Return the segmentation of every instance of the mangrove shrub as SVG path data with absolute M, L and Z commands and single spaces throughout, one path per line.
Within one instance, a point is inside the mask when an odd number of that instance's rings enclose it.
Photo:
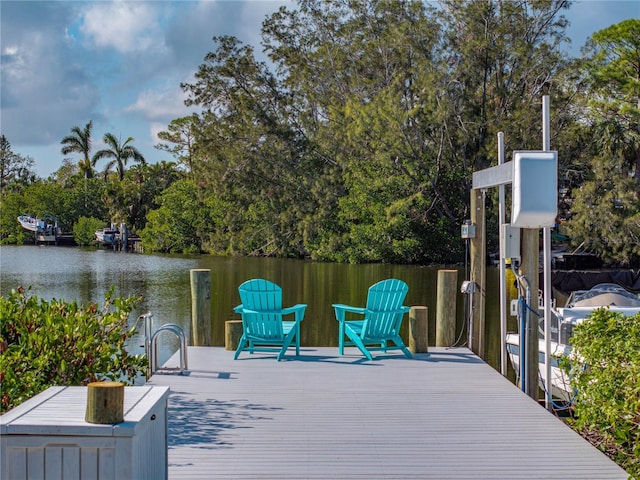
M 21 287 L 0 298 L 0 381 L 1 401 L 0 414 L 5 412 L 52 386 L 85 385 L 90 382 L 100 380 L 116 380 L 129 384 L 146 371 L 147 361 L 146 356 L 130 354 L 126 348 L 128 341 L 136 332 L 128 324 L 129 315 L 139 299 L 114 297 L 113 286 L 105 296 L 105 304 L 100 308 L 92 302 L 83 307 L 76 302 L 66 302 L 54 299 L 49 302 L 29 294 Z
M 575 408 L 576 419 L 574 426 L 581 435 L 588 439 L 620 465 L 630 474 L 631 478 L 640 478 L 640 314 L 629 316 L 603 308 L 595 310 L 589 318 L 575 328 L 572 340 L 573 351 L 571 372 L 573 377 L 572 383 L 577 389 Z
M 85 246 L 92 245 L 95 243 L 95 232 L 104 226 L 104 222 L 98 219 L 91 217 L 90 218 L 81 216 L 73 227 L 74 238 L 77 244 Z

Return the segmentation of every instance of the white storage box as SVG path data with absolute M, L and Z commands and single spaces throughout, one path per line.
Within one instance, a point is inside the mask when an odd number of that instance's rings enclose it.
M 0 417 L 0 478 L 9 480 L 33 478 L 44 479 L 114 479 L 166 479 L 168 475 L 167 448 L 167 407 L 169 387 L 125 387 L 124 406 L 124 422 L 111 425 L 92 424 L 85 422 L 87 387 L 52 387 L 15 408 Z

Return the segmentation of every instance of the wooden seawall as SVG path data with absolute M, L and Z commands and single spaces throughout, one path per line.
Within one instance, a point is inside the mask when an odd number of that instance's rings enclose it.
M 304 347 L 299 358 L 292 354 L 279 363 L 267 354 L 243 355 L 233 362 L 233 353 L 221 347 L 188 347 L 189 376 L 155 375 L 148 384 L 169 386 L 169 478 L 174 479 L 386 479 L 627 479 L 623 470 L 465 348 L 430 348 L 430 354 L 416 354 L 412 360 L 396 355 L 381 355 L 369 363 L 354 348 L 341 358 L 335 348 Z

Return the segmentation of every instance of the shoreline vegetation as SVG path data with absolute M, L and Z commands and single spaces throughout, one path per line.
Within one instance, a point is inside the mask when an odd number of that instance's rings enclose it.
M 0 389 L 2 393 L 0 413 L 4 413 L 51 386 L 83 385 L 96 380 L 118 380 L 131 385 L 136 377 L 145 376 L 148 363 L 144 355 L 130 355 L 126 349 L 127 341 L 137 333 L 129 324 L 129 316 L 139 298 L 115 298 L 113 287 L 106 293 L 103 307 L 91 303 L 82 307 L 75 302 L 46 301 L 30 295 L 22 287 L 0 298 Z M 573 344 L 574 355 L 568 366 L 577 390 L 573 416 L 565 421 L 578 433 L 624 468 L 632 478 L 640 478 L 640 392 L 636 379 L 640 377 L 640 314 L 631 317 L 599 308 L 588 320 L 576 327 Z
M 188 105 L 198 113 L 175 119 L 159 134 L 158 157 L 142 159 L 129 136 L 122 143 L 109 132 L 102 136 L 108 149 L 92 152 L 93 122 L 86 119 L 61 140 L 61 168 L 47 179 L 37 178 L 32 169 L 35 160 L 13 151 L 9 139 L 2 135 L 0 149 L 2 158 L 0 242 L 18 244 L 33 241 L 14 220 L 23 213 L 56 215 L 63 231 L 85 230 L 89 239 L 96 224 L 124 223 L 141 237 L 144 251 L 155 252 L 300 258 L 339 263 L 462 264 L 465 254 L 460 228 L 470 216 L 472 174 L 495 164 L 499 132 L 504 134 L 505 152 L 541 149 L 540 105 L 544 94 L 550 96 L 551 147 L 558 152 L 558 212 L 556 233 L 569 236 L 571 250 L 580 247 L 598 255 L 606 264 L 627 268 L 640 265 L 640 146 L 638 139 L 640 83 L 639 62 L 640 19 L 630 19 L 596 32 L 585 44 L 580 58 L 569 58 L 562 48 L 568 24 L 562 13 L 571 4 L 563 1 L 530 2 L 389 2 L 376 0 L 360 6 L 336 1 L 298 3 L 296 10 L 284 7 L 263 20 L 261 50 L 270 62 L 258 61 L 254 47 L 229 36 L 213 37 L 212 51 L 205 56 L 192 81 L 181 84 Z M 490 251 L 498 250 L 498 193 L 490 192 L 485 198 Z
M 574 405 L 574 418 L 568 422 L 574 430 L 606 454 L 627 471 L 631 478 L 640 479 L 640 383 L 640 314 L 629 316 L 600 307 L 590 315 L 588 320 L 577 325 L 571 341 L 572 353 L 567 369 L 577 394 Z
M 86 385 L 92 381 L 109 380 L 132 384 L 139 375 L 146 375 L 147 361 L 145 355 L 131 355 L 126 349 L 127 341 L 135 335 L 135 328 L 129 328 L 129 316 L 139 299 L 115 297 L 113 287 L 106 293 L 103 306 L 90 303 L 84 306 L 74 302 L 67 302 L 54 299 L 49 301 L 31 295 L 22 286 L 0 299 L 0 413 L 4 413 L 51 386 L 61 386 Z

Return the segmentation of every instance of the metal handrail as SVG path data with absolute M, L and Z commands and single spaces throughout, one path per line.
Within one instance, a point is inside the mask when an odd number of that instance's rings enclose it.
M 173 373 L 184 374 L 188 370 L 187 351 L 187 343 L 185 331 L 183 327 L 177 324 L 173 323 L 164 324 L 152 333 L 153 325 L 153 314 L 149 312 L 140 316 L 144 321 L 144 330 L 145 340 L 144 345 L 145 349 L 145 353 L 148 359 L 148 376 L 158 373 Z M 158 347 L 158 336 L 164 332 L 170 332 L 176 335 L 179 341 L 179 352 L 180 366 L 177 368 L 159 367 L 157 351 Z

